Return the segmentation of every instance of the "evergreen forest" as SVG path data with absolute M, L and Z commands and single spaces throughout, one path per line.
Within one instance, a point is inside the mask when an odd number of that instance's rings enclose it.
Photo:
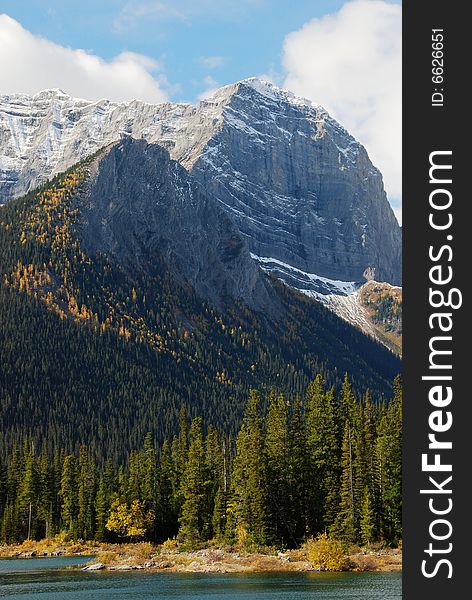
M 209 540 L 255 548 L 266 546 L 295 548 L 309 536 L 327 531 L 336 538 L 366 544 L 380 540 L 395 546 L 401 538 L 401 427 L 402 395 L 400 378 L 395 379 L 391 402 L 374 403 L 370 392 L 357 398 L 346 374 L 339 395 L 319 375 L 308 386 L 306 396 L 290 398 L 272 388 L 266 395 L 250 390 L 242 424 L 235 438 L 210 425 L 204 427 L 201 416 L 190 419 L 184 406 L 179 411 L 179 432 L 159 445 L 149 432 L 141 448 L 130 452 L 125 463 L 119 464 L 113 460 L 99 461 L 95 452 L 85 445 L 75 454 L 59 449 L 50 457 L 45 446 L 40 453 L 29 439 L 14 448 L 0 467 L 0 540 L 7 543 L 50 537 L 62 531 L 69 540 L 124 541 L 177 539 L 191 547 Z

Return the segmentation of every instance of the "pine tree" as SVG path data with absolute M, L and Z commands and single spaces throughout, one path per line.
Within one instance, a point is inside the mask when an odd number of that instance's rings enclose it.
M 24 468 L 22 476 L 19 482 L 17 499 L 20 524 L 26 538 L 35 538 L 36 534 L 38 510 L 38 500 L 40 488 L 39 478 L 32 444 L 26 441 L 24 447 Z
M 231 469 L 229 448 L 230 444 L 229 440 L 224 436 L 220 442 L 219 464 L 218 485 L 215 494 L 213 516 L 212 520 L 214 536 L 219 540 L 227 540 L 232 539 L 231 524 L 228 530 L 228 506 L 230 498 L 230 491 L 231 481 L 230 477 Z
M 353 462 L 352 449 L 352 436 L 349 422 L 345 423 L 342 447 L 342 460 L 341 464 L 342 470 L 341 480 L 340 503 L 339 510 L 334 523 L 330 530 L 335 536 L 353 542 L 357 540 L 357 536 L 356 525 L 357 517 L 355 509 L 354 484 Z
M 288 494 L 289 510 L 287 516 L 290 522 L 296 545 L 300 544 L 308 532 L 309 524 L 309 516 L 308 505 L 310 497 L 311 481 L 310 463 L 307 446 L 306 431 L 300 397 L 297 395 L 294 405 L 289 430 L 288 475 Z
M 174 479 L 173 483 L 174 493 L 174 505 L 176 513 L 179 514 L 182 508 L 183 498 L 181 492 L 181 487 L 183 475 L 186 467 L 188 456 L 188 433 L 187 412 L 185 406 L 182 405 L 179 412 L 179 431 L 178 435 L 174 437 L 172 445 L 172 458 Z
M 205 441 L 205 459 L 207 479 L 206 492 L 206 508 L 205 510 L 206 516 L 203 534 L 204 539 L 210 539 L 215 535 L 213 518 L 215 513 L 215 502 L 222 483 L 222 457 L 220 447 L 220 441 L 216 429 L 210 424 Z
M 378 465 L 378 474 L 382 536 L 393 543 L 397 543 L 401 536 L 402 508 L 402 429 L 401 425 L 402 405 L 402 390 L 401 379 L 397 376 L 394 387 L 394 397 L 387 409 L 382 416 L 378 428 L 378 436 L 376 442 L 376 450 Z
M 147 510 L 151 510 L 156 515 L 158 500 L 157 473 L 157 461 L 156 452 L 152 438 L 152 434 L 148 432 L 145 437 L 143 450 L 140 460 L 141 465 L 142 489 L 142 499 Z M 154 523 L 153 527 L 154 531 L 153 533 L 157 535 L 156 528 L 158 523 Z
M 54 470 L 51 468 L 49 458 L 47 454 L 46 447 L 44 447 L 38 462 L 39 496 L 38 499 L 38 520 L 41 524 L 40 537 L 47 538 L 53 536 L 55 532 L 54 527 L 54 501 L 55 491 Z
M 339 417 L 334 390 L 325 391 L 325 382 L 319 374 L 309 385 L 307 390 L 306 407 L 307 433 L 307 445 L 311 474 L 310 514 L 309 529 L 311 534 L 316 535 L 334 522 L 339 506 L 340 449 L 339 430 Z
M 205 452 L 202 427 L 202 419 L 198 417 L 192 421 L 190 432 L 190 443 L 187 464 L 182 477 L 181 491 L 183 499 L 182 511 L 180 519 L 180 533 L 187 542 L 194 543 L 202 539 L 208 518 L 207 487 L 209 483 L 205 458 Z
M 284 545 L 296 543 L 292 525 L 289 520 L 290 509 L 289 498 L 289 470 L 288 466 L 289 457 L 288 405 L 282 393 L 277 395 L 272 389 L 269 396 L 269 408 L 267 418 L 265 441 L 265 452 L 267 461 L 268 501 L 268 508 L 270 516 L 270 532 L 268 532 L 272 539 L 273 543 L 278 543 Z
M 159 464 L 158 484 L 159 494 L 159 499 L 156 516 L 157 518 L 157 527 L 158 535 L 164 540 L 169 539 L 177 534 L 178 528 L 178 516 L 176 510 L 176 504 L 174 500 L 176 493 L 174 489 L 174 474 L 171 453 L 168 441 L 165 440 L 162 447 Z
M 368 487 L 366 486 L 363 496 L 360 518 L 360 533 L 361 541 L 365 544 L 370 544 L 373 540 L 374 542 L 376 525 L 375 520 L 375 513 L 371 493 Z
M 352 424 L 353 417 L 353 413 L 355 406 L 355 397 L 350 383 L 349 378 L 347 373 L 345 373 L 341 391 L 341 419 L 344 424 L 347 421 Z
M 142 477 L 140 459 L 139 453 L 135 450 L 132 450 L 130 454 L 129 465 L 129 471 L 127 491 L 127 497 L 129 502 L 142 499 Z
M 72 454 L 66 456 L 63 465 L 62 471 L 60 493 L 62 500 L 62 511 L 61 516 L 63 526 L 71 539 L 77 539 L 77 524 L 78 506 L 77 483 L 77 458 Z
M 89 456 L 86 448 L 82 446 L 79 452 L 78 475 L 78 504 L 77 535 L 82 539 L 92 539 L 95 531 L 94 498 L 96 493 L 95 486 L 95 467 L 94 462 Z
M 95 523 L 96 527 L 95 538 L 99 541 L 105 541 L 106 537 L 106 524 L 107 522 L 111 504 L 107 488 L 104 477 L 100 477 L 95 501 Z
M 233 488 L 235 505 L 234 512 L 239 543 L 251 542 L 258 546 L 263 546 L 269 542 L 268 529 L 269 514 L 267 492 L 267 463 L 264 439 L 263 422 L 261 414 L 261 402 L 260 393 L 251 389 L 244 419 L 236 441 L 237 452 L 234 464 L 233 479 Z

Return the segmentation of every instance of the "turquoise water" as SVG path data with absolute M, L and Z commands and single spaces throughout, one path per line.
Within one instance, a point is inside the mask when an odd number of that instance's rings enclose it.
M 84 563 L 84 557 L 0 560 L 0 598 L 18 597 L 24 600 L 154 600 L 216 600 L 220 598 L 233 600 L 401 600 L 401 575 L 389 573 L 351 573 L 329 574 L 325 573 L 261 574 L 233 574 L 229 575 L 134 572 L 121 573 L 113 572 L 86 572 L 66 567 Z

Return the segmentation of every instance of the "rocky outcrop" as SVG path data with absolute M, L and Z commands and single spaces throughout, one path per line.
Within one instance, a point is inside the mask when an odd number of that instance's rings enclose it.
M 92 255 L 102 253 L 113 258 L 128 270 L 147 269 L 147 261 L 159 260 L 164 262 L 166 268 L 184 283 L 190 283 L 197 292 L 216 306 L 240 299 L 253 309 L 268 310 L 276 308 L 275 296 L 267 280 L 252 259 L 245 243 L 235 226 L 210 195 L 204 193 L 194 178 L 159 145 L 129 138 L 113 145 L 98 156 L 91 169 L 91 175 L 76 201 L 80 216 L 80 234 L 85 249 Z
M 363 282 L 365 272 L 374 273 L 377 280 L 401 283 L 401 236 L 400 229 L 384 192 L 381 174 L 371 163 L 364 148 L 321 108 L 314 106 L 268 84 L 256 81 L 241 82 L 229 93 L 223 112 L 222 122 L 192 169 L 204 184 L 231 214 L 256 257 L 271 258 L 304 272 L 336 280 Z M 300 289 L 288 267 L 281 276 Z
M 328 294 L 349 282 L 356 283 L 371 279 L 401 284 L 401 231 L 386 197 L 380 172 L 372 165 L 365 149 L 320 107 L 267 83 L 251 78 L 218 90 L 213 97 L 194 106 L 183 104 L 152 105 L 141 102 L 115 103 L 104 100 L 97 102 L 74 99 L 57 90 L 49 90 L 32 97 L 22 95 L 0 96 L 0 202 L 21 194 L 100 148 L 123 137 L 143 138 L 161 145 L 199 182 L 207 195 L 214 197 L 235 225 L 256 262 L 290 285 L 305 292 Z

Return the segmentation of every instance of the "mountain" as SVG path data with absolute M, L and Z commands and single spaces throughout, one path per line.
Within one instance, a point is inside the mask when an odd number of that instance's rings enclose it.
M 401 285 L 401 230 L 386 197 L 380 172 L 372 165 L 365 149 L 321 107 L 299 98 L 267 82 L 249 79 L 221 88 L 213 97 L 194 106 L 186 104 L 149 104 L 137 101 L 118 103 L 105 100 L 94 102 L 72 98 L 58 90 L 48 90 L 33 96 L 20 95 L 0 96 L 0 202 L 5 202 L 28 191 L 102 147 L 126 135 L 160 144 L 215 197 L 241 233 L 255 261 L 294 288 L 313 295 L 345 294 L 367 280 L 385 281 L 395 285 Z
M 339 294 L 321 295 L 317 296 L 324 304 L 348 322 L 362 330 L 366 334 L 378 340 L 398 355 L 402 356 L 402 288 L 383 282 L 369 281 L 361 286 L 355 287 L 351 292 L 344 295 Z
M 401 367 L 398 359 L 382 346 L 356 330 L 319 303 L 263 272 L 252 258 L 248 243 L 210 191 L 160 145 L 127 137 L 96 152 L 40 188 L 0 208 L 0 359 L 2 366 L 0 397 L 4 425 L 3 452 L 29 434 L 39 447 L 74 449 L 83 441 L 100 453 L 123 457 L 150 429 L 158 440 L 175 430 L 180 404 L 187 404 L 192 415 L 201 414 L 225 431 L 236 431 L 249 388 L 274 386 L 298 394 L 316 374 L 321 373 L 329 385 L 339 386 L 346 370 L 358 392 L 370 387 L 377 397 L 391 392 L 391 382 Z

